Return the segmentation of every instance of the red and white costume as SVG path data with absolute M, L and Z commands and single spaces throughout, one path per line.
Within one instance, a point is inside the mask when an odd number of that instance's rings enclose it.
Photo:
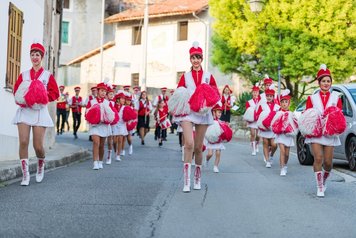
M 310 109 L 308 108 L 313 108 L 318 110 L 321 114 L 322 115 L 327 108 L 331 106 L 337 106 L 341 111 L 342 109 L 342 102 L 337 92 L 331 92 L 333 93 L 328 92 L 324 93 L 320 91 L 320 92 L 315 94 L 308 97 L 306 104 L 306 110 Z M 336 136 L 326 136 L 307 138 L 305 139 L 305 143 L 309 144 L 311 143 L 315 143 L 327 146 L 337 146 L 341 145 L 341 143 L 339 137 L 339 136 L 334 135 Z
M 195 71 L 194 69 L 193 71 L 187 72 L 183 74 L 178 84 L 177 88 L 182 87 L 186 87 L 191 97 L 194 93 L 196 88 L 201 84 L 208 84 L 213 87 L 217 89 L 217 85 L 213 75 L 208 72 L 203 72 L 203 70 Z M 204 115 L 201 114 L 196 112 L 191 111 L 190 114 L 182 117 L 175 117 L 175 121 L 179 122 L 184 121 L 189 121 L 195 124 L 205 124 L 209 125 L 213 123 L 213 117 L 211 111 L 210 111 Z
M 90 124 L 89 122 L 89 134 L 92 135 L 97 135 L 101 137 L 107 137 L 111 135 L 112 135 L 111 127 L 110 124 L 106 124 L 106 123 L 101 122 L 98 124 Z M 86 107 L 88 111 L 92 106 L 93 106 L 97 104 L 105 104 L 106 107 L 110 107 L 114 112 L 116 111 L 115 109 L 110 102 L 106 99 L 97 97 L 88 102 L 87 106 Z M 102 115 L 99 116 L 102 117 Z
M 170 121 L 168 117 L 168 111 L 166 107 L 164 107 L 160 109 L 157 109 L 156 122 L 161 129 L 166 129 L 171 126 Z
M 44 86 L 47 91 L 48 99 L 49 102 L 54 101 L 59 97 L 59 92 L 57 84 L 53 76 L 50 72 L 45 70 L 41 67 L 37 72 L 32 68 L 29 70 L 22 72 L 19 76 L 15 84 L 14 89 L 14 96 L 22 83 L 28 83 L 34 80 L 38 80 L 43 83 Z M 54 125 L 52 118 L 51 118 L 48 110 L 47 105 L 43 105 L 43 106 L 35 108 L 27 107 L 19 107 L 16 112 L 14 119 L 12 121 L 13 124 L 23 123 L 30 126 L 53 127 Z
M 246 108 L 246 112 L 248 109 L 250 110 L 254 110 L 252 111 L 257 112 L 258 106 L 259 105 L 260 97 L 256 98 L 254 98 L 249 100 L 249 101 L 246 102 L 245 106 Z M 252 128 L 258 129 L 257 124 L 257 120 L 252 121 L 254 122 L 247 122 L 247 127 Z M 250 107 L 251 109 L 249 109 Z
M 286 145 L 284 146 L 290 147 L 295 145 L 294 140 L 295 140 L 295 136 L 292 134 L 280 133 L 282 134 L 276 134 L 275 139 L 275 143 L 279 144 L 280 143 Z M 293 118 L 296 123 L 296 119 L 293 113 L 288 110 L 285 110 L 281 109 L 280 112 L 286 113 L 290 114 L 288 116 Z M 286 115 L 285 120 L 288 120 L 288 118 Z
M 267 112 L 275 111 L 276 113 L 280 108 L 281 107 L 273 102 L 264 102 L 266 103 L 262 103 L 257 110 L 256 114 L 256 118 L 260 118 L 259 117 L 262 112 L 262 111 Z M 264 130 L 259 130 L 259 133 L 258 133 L 260 137 L 271 139 L 271 138 L 275 138 L 275 134 L 271 130 L 267 130 L 263 131 Z

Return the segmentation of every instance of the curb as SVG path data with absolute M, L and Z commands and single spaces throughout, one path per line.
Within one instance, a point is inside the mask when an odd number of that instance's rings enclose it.
M 86 149 L 81 148 L 80 151 L 71 154 L 58 159 L 52 159 L 46 160 L 45 165 L 45 169 L 47 170 L 55 168 L 64 166 L 78 161 L 90 159 L 91 153 Z M 15 166 L 9 166 L 4 168 L 0 168 L 0 183 L 4 182 L 21 177 L 22 177 L 22 172 L 20 162 Z M 29 166 L 30 174 L 35 173 L 36 173 L 37 167 L 37 159 L 35 158 L 30 158 L 29 162 L 30 162 Z

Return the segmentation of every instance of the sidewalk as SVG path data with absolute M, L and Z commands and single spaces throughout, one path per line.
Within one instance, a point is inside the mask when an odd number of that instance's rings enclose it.
M 82 147 L 76 145 L 64 143 L 56 143 L 50 150 L 46 151 L 46 161 L 45 168 L 46 170 L 55 168 L 67 165 L 74 162 L 88 159 L 91 155 L 88 150 Z M 22 173 L 20 164 L 20 160 L 14 160 L 12 161 L 0 161 L 0 183 L 11 180 L 17 178 L 22 177 Z M 30 165 L 29 169 L 31 174 L 36 172 L 37 163 L 37 159 L 35 157 L 30 159 Z

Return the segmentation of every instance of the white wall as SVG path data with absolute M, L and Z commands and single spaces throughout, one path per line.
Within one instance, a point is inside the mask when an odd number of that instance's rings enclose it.
M 6 69 L 6 63 L 8 31 L 8 10 L 10 1 L 6 0 L 1 0 L 0 3 L 0 51 L 3 55 L 0 59 L 0 100 L 4 106 L 1 107 L 0 118 L 0 152 L 1 150 L 0 160 L 18 159 L 18 145 L 17 126 L 10 124 L 16 112 L 17 106 L 14 102 L 13 94 L 4 89 L 6 83 L 5 79 Z M 24 13 L 24 18 L 25 22 L 23 26 L 23 36 L 21 58 L 21 71 L 28 70 L 31 66 L 29 55 L 30 46 L 36 38 L 41 43 L 43 38 L 44 0 L 12 0 L 11 2 Z M 29 153 L 33 154 L 33 150 Z

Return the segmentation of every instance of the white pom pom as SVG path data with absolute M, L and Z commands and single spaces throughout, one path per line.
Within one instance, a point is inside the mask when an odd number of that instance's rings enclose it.
M 199 42 L 198 41 L 194 41 L 192 46 L 197 49 L 199 46 Z
M 320 69 L 326 70 L 327 68 L 326 64 L 321 64 L 320 67 Z
M 275 85 L 273 84 L 272 83 L 269 87 L 270 90 L 274 90 L 275 89 Z
M 282 91 L 281 94 L 282 96 L 286 96 L 290 94 L 290 90 L 288 89 L 286 89 Z
M 220 136 L 223 132 L 223 131 L 218 121 L 214 121 L 213 124 L 208 127 L 205 135 L 205 139 L 211 144 L 218 143 L 220 140 Z
M 265 74 L 265 79 L 269 78 L 269 75 L 267 74 Z
M 254 122 L 254 113 L 255 111 L 253 107 L 248 107 L 250 108 L 247 108 L 243 116 L 243 119 L 248 122 Z
M 254 86 L 259 87 L 259 82 L 258 82 L 254 84 L 256 85 Z
M 168 106 L 169 110 L 173 116 L 177 116 L 176 117 L 188 115 L 190 112 L 190 106 L 188 102 L 190 98 L 190 95 L 188 91 L 185 87 L 180 87 L 176 89 L 174 93 L 170 98 L 168 102 Z
M 31 83 L 32 82 L 28 80 L 24 80 L 19 86 L 15 94 L 15 101 L 18 105 L 22 105 L 25 106 L 26 104 L 25 98 L 24 97 L 27 93 Z
M 299 118 L 298 123 L 300 131 L 304 136 L 309 136 L 316 137 L 321 136 L 321 129 L 322 125 L 321 120 L 321 114 L 317 109 L 311 108 L 303 112 Z
M 263 121 L 269 116 L 270 112 L 270 110 L 265 110 L 261 112 L 257 121 L 257 125 L 260 130 L 265 131 L 267 131 L 270 130 L 263 125 Z

